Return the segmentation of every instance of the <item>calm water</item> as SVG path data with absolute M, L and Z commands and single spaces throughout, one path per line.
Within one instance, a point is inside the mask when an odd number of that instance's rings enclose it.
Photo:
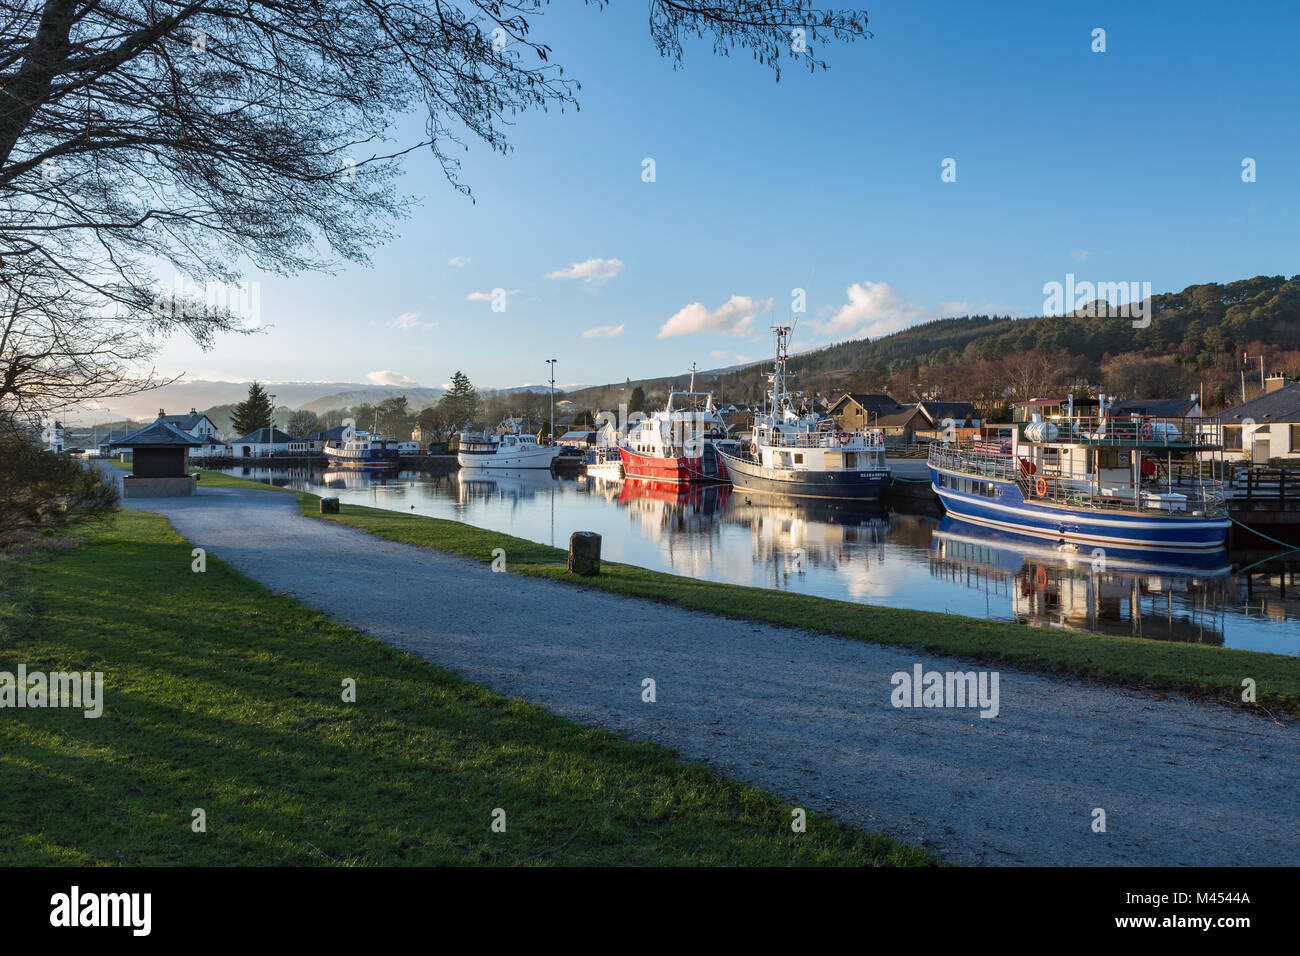
M 1242 574 L 1241 570 L 1264 554 L 1232 555 L 1192 566 L 1153 562 L 1122 564 L 1112 555 L 1101 570 L 1089 552 L 1059 553 L 1050 543 L 997 534 L 951 519 L 872 506 L 773 498 L 718 486 L 690 489 L 633 480 L 612 483 L 586 478 L 555 478 L 542 471 L 437 476 L 409 471 L 381 477 L 350 472 L 232 467 L 229 474 L 339 497 L 344 502 L 452 519 L 563 548 L 575 530 L 598 531 L 606 559 L 709 580 L 809 593 L 859 603 L 938 611 L 1070 629 L 1244 648 L 1300 656 L 1300 557 L 1267 561 Z

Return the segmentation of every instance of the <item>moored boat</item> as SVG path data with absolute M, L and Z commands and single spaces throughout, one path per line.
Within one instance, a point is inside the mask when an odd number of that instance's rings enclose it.
M 399 464 L 399 454 L 397 444 L 372 433 L 361 431 L 353 431 L 344 441 L 341 448 L 327 446 L 322 450 L 332 468 L 367 469 L 379 470 L 397 468 Z
M 756 420 L 752 439 L 735 448 L 719 448 L 734 486 L 748 490 L 795 497 L 851 499 L 877 499 L 891 484 L 882 432 L 875 430 L 849 432 L 839 429 L 835 421 L 811 412 L 799 414 L 786 387 L 789 327 L 773 327 L 777 340 L 774 370 L 767 375 L 771 383 L 766 412 Z
M 1212 478 L 1223 448 L 1221 424 L 1212 420 L 1140 417 L 1109 418 L 1103 396 L 1097 416 L 1074 416 L 1072 404 L 1060 422 L 1040 420 L 1003 426 L 997 441 L 932 445 L 928 462 L 933 489 L 950 515 L 993 528 L 1053 540 L 1059 545 L 1154 551 L 1215 550 L 1223 548 L 1230 523 L 1222 483 Z
M 727 468 L 714 443 L 726 436 L 726 426 L 714 408 L 711 393 L 671 392 L 665 409 L 631 426 L 619 450 L 625 476 L 673 483 L 724 482 L 729 480 Z
M 558 445 L 541 445 L 536 436 L 523 433 L 518 422 L 509 418 L 497 430 L 483 434 L 460 433 L 457 457 L 460 467 L 464 469 L 549 469 L 562 450 Z

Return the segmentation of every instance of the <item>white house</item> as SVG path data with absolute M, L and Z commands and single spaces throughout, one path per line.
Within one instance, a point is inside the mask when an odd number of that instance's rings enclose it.
M 261 428 L 232 442 L 230 446 L 232 455 L 237 458 L 254 457 L 265 457 L 275 455 L 306 455 L 310 444 L 305 440 L 295 439 L 279 429 L 269 428 Z
M 52 425 L 44 428 L 42 436 L 46 444 L 46 451 L 61 453 L 67 448 L 67 440 L 66 431 L 62 423 L 56 420 Z
M 1300 381 L 1287 385 L 1281 377 L 1268 379 L 1266 392 L 1247 402 L 1225 410 L 1216 416 L 1223 424 L 1225 456 L 1261 464 L 1276 458 L 1300 459 Z
M 168 415 L 161 408 L 158 419 L 199 440 L 202 444 L 189 449 L 189 458 L 223 456 L 229 453 L 226 444 L 219 439 L 216 426 L 207 416 L 191 408 L 189 415 Z

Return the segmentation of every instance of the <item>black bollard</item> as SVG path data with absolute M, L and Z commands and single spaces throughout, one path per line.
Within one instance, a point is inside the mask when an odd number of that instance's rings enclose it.
M 571 534 L 567 568 L 569 572 L 585 576 L 597 576 L 600 572 L 601 535 L 593 532 L 575 532 Z
M 340 514 L 340 503 L 338 497 L 324 497 L 320 499 L 320 514 Z

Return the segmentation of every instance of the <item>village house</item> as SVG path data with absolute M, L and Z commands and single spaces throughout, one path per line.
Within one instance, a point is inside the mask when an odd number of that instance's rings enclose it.
M 238 439 L 231 443 L 233 457 L 267 457 L 277 455 L 306 455 L 308 451 L 308 441 L 295 439 L 277 428 L 260 428 L 249 434 Z
M 883 433 L 887 441 L 912 444 L 916 439 L 917 432 L 931 429 L 934 424 L 917 405 L 902 405 L 886 394 L 846 393 L 828 409 L 828 416 L 834 419 L 843 431 L 855 431 L 877 429 Z
M 192 407 L 188 415 L 169 415 L 161 408 L 157 419 L 199 440 L 199 444 L 190 448 L 189 453 L 190 458 L 221 456 L 228 455 L 228 447 L 219 439 L 216 425 L 204 414 L 198 412 Z
M 340 449 L 345 445 L 344 435 L 348 426 L 338 425 L 333 428 L 313 433 L 307 436 L 303 441 L 307 446 L 307 451 L 314 453 L 322 453 L 326 447 Z
M 1267 379 L 1265 392 L 1253 399 L 1219 413 L 1216 417 L 1223 424 L 1225 457 L 1262 464 L 1274 459 L 1300 460 L 1300 382 L 1286 384 L 1281 375 Z

